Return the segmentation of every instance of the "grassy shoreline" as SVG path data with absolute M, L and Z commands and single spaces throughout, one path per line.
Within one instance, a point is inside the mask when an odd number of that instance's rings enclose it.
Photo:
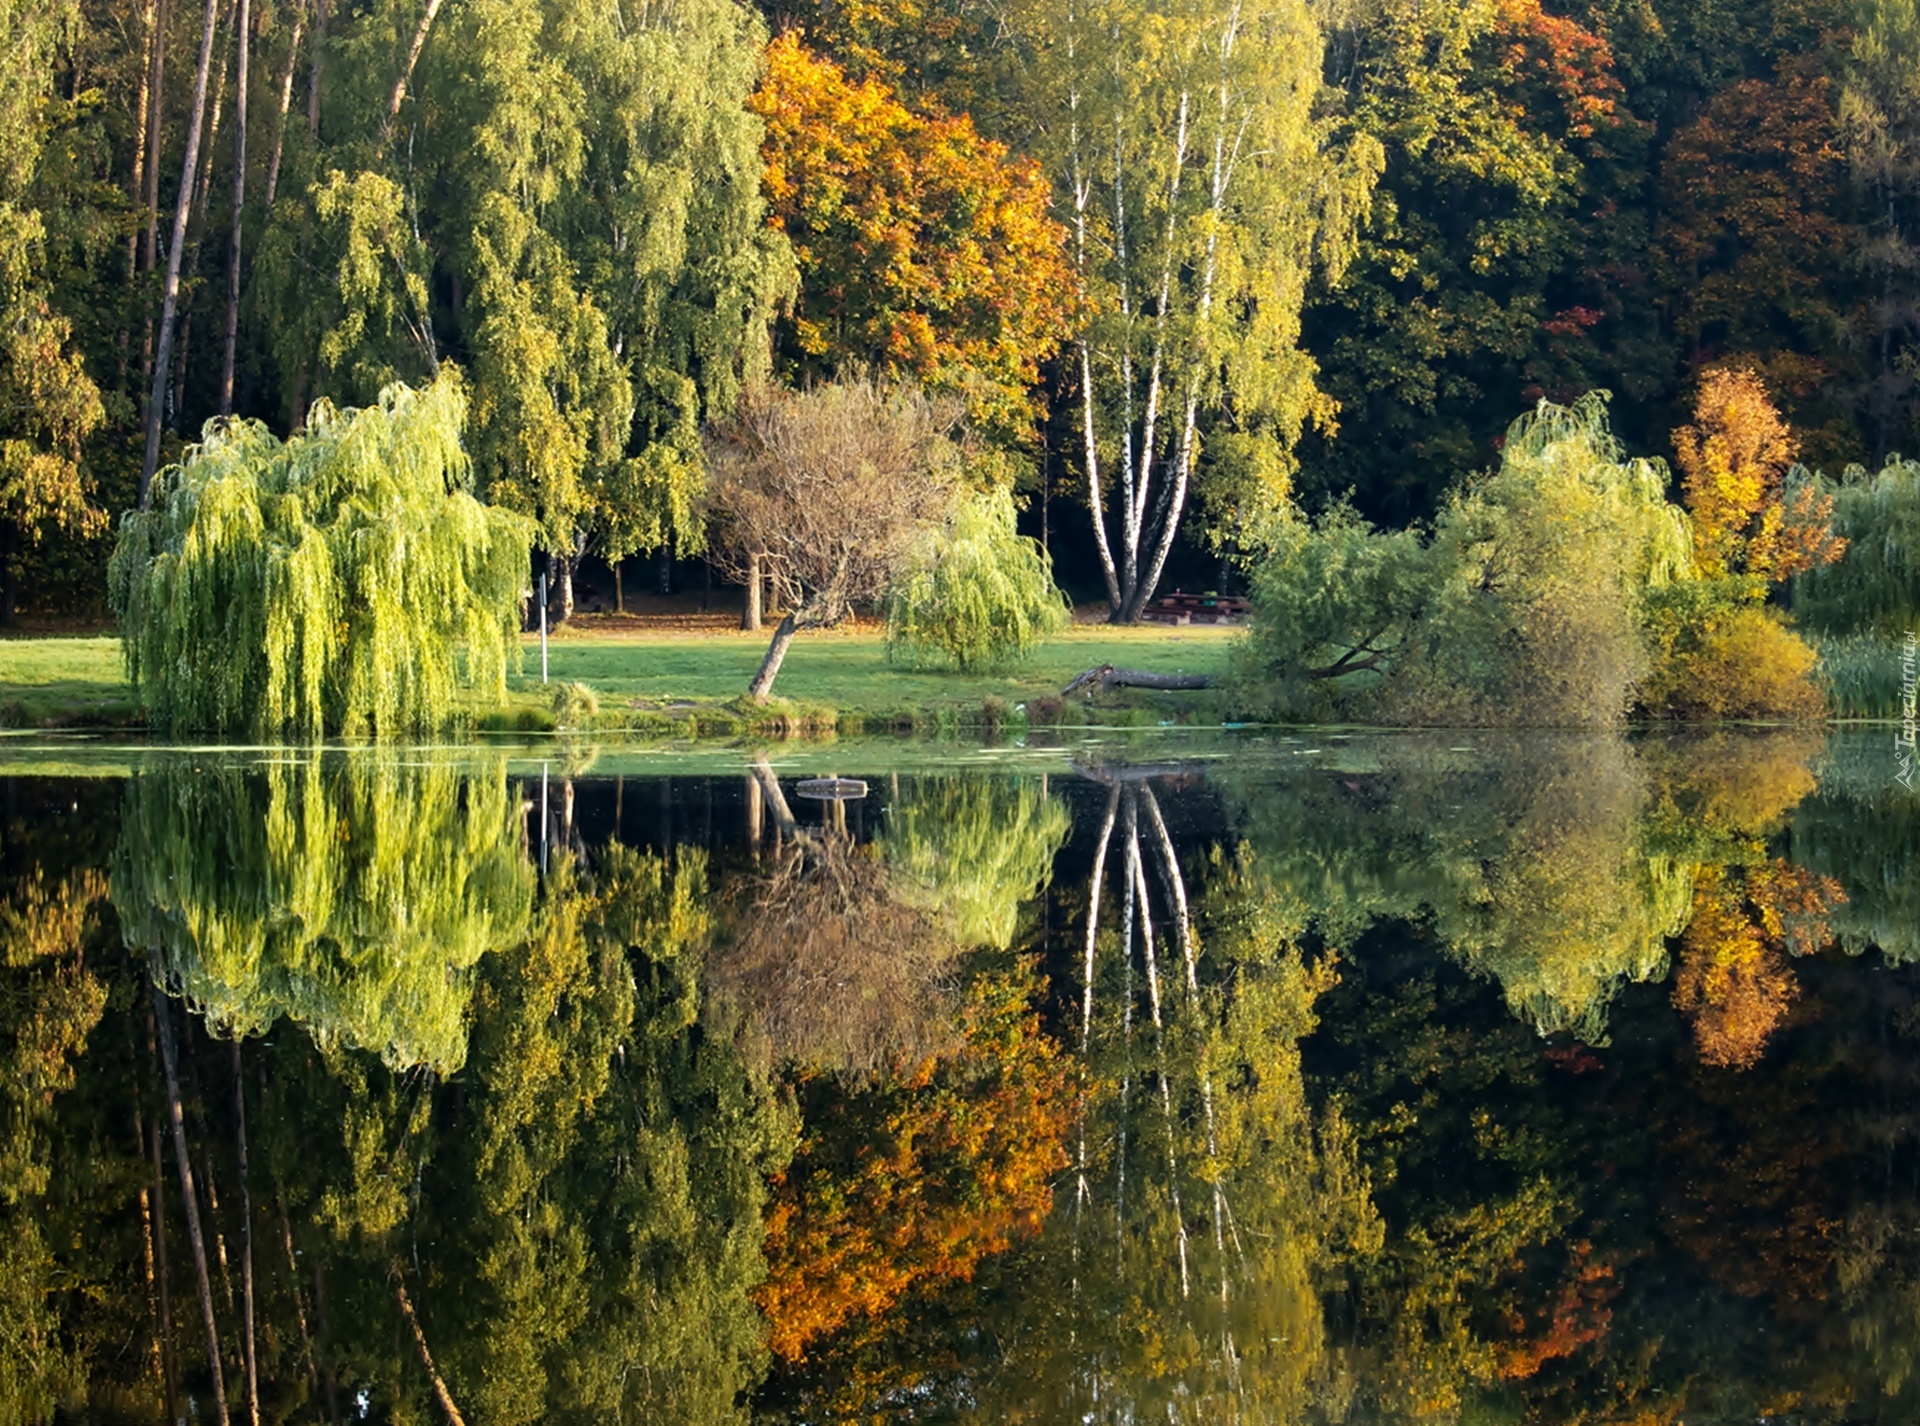
M 1223 707 L 1215 692 L 1155 694 L 1138 691 L 1102 695 L 1091 719 L 1085 702 L 1061 700 L 1059 691 L 1076 675 L 1103 662 L 1157 672 L 1225 674 L 1236 629 L 1078 626 L 1046 644 L 1029 663 L 999 674 L 918 671 L 888 663 L 882 636 L 870 628 L 816 632 L 796 639 L 767 706 L 747 706 L 740 697 L 765 652 L 767 635 L 720 629 L 606 630 L 587 617 L 550 639 L 547 686 L 541 686 L 538 637 L 523 640 L 523 664 L 501 709 L 476 710 L 471 726 L 479 732 L 537 733 L 556 729 L 555 692 L 565 684 L 582 683 L 593 692 L 598 711 L 563 720 L 573 728 L 685 739 L 767 734 L 833 735 L 892 730 L 926 732 L 962 727 L 1071 726 L 1086 723 L 1218 725 Z M 0 727 L 47 729 L 143 729 L 144 719 L 123 671 L 117 637 L 97 636 L 0 639 Z

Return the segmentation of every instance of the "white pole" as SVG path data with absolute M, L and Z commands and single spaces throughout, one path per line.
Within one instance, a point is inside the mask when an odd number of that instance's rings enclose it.
M 544 571 L 540 579 L 540 621 L 542 676 L 543 685 L 548 684 L 548 622 L 547 618 L 548 576 Z

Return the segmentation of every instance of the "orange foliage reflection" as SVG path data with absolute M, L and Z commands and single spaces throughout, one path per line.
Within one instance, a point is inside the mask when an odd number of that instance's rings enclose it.
M 1571 1265 L 1547 1319 L 1536 1335 L 1513 1343 L 1502 1352 L 1498 1373 L 1504 1380 L 1524 1380 L 1533 1377 L 1548 1361 L 1569 1357 L 1585 1346 L 1603 1340 L 1613 1319 L 1609 1302 L 1621 1290 L 1610 1261 L 1592 1259 L 1592 1243 L 1583 1240 L 1573 1245 Z M 1517 1307 L 1508 1312 L 1508 1328 L 1518 1335 L 1532 1325 Z
M 1826 913 L 1845 896 L 1837 881 L 1778 860 L 1745 867 L 1707 866 L 1696 875 L 1693 916 L 1683 939 L 1682 959 L 1672 998 L 1677 1008 L 1693 1017 L 1696 1046 L 1703 1062 L 1723 1068 L 1746 1069 L 1757 1063 L 1798 994 L 1798 984 L 1786 957 L 1815 949 L 1831 937 Z
M 927 1060 L 871 1088 L 838 1096 L 809 1117 L 810 1131 L 790 1169 L 777 1179 L 767 1221 L 768 1277 L 756 1297 L 769 1322 L 769 1345 L 781 1358 L 798 1360 L 811 1343 L 846 1326 L 879 1320 L 910 1292 L 970 1278 L 980 1260 L 1039 1230 L 1052 1205 L 1050 1177 L 1067 1163 L 1063 1142 L 1068 1120 L 1067 1078 L 1055 1043 L 1042 1032 L 1030 1005 L 1036 979 L 1029 973 L 984 978 L 967 997 L 960 1049 Z

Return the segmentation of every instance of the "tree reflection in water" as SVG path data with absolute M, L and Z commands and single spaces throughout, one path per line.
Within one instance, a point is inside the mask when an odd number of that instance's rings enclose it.
M 156 762 L 123 784 L 16 780 L 0 835 L 0 1114 L 0 1420 L 210 1415 L 214 1339 L 232 1414 L 244 1420 L 250 1323 L 264 1419 L 380 1419 L 551 1420 L 1731 1420 L 1794 1409 L 1804 1421 L 1912 1419 L 1920 1386 L 1920 1168 L 1909 1107 L 1920 1084 L 1920 968 L 1913 968 L 1914 802 L 1888 791 L 1864 743 L 1730 732 L 1707 740 L 1350 738 L 1292 764 L 886 777 L 860 817 L 795 818 L 770 770 L 755 774 L 759 836 L 705 843 L 666 827 L 652 851 L 609 839 L 594 781 L 561 781 L 543 869 L 524 789 L 499 761 L 330 753 L 253 766 Z M 149 954 L 175 998 L 150 1006 Z M 202 1230 L 196 1251 L 181 1192 L 189 1177 Z

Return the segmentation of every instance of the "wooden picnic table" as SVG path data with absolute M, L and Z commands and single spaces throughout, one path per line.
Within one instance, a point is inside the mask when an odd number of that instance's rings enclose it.
M 1250 603 L 1245 597 L 1210 594 L 1191 594 L 1176 590 L 1157 599 L 1144 611 L 1143 618 L 1152 621 L 1187 626 L 1196 620 L 1218 624 L 1233 624 L 1244 620 L 1250 614 Z

